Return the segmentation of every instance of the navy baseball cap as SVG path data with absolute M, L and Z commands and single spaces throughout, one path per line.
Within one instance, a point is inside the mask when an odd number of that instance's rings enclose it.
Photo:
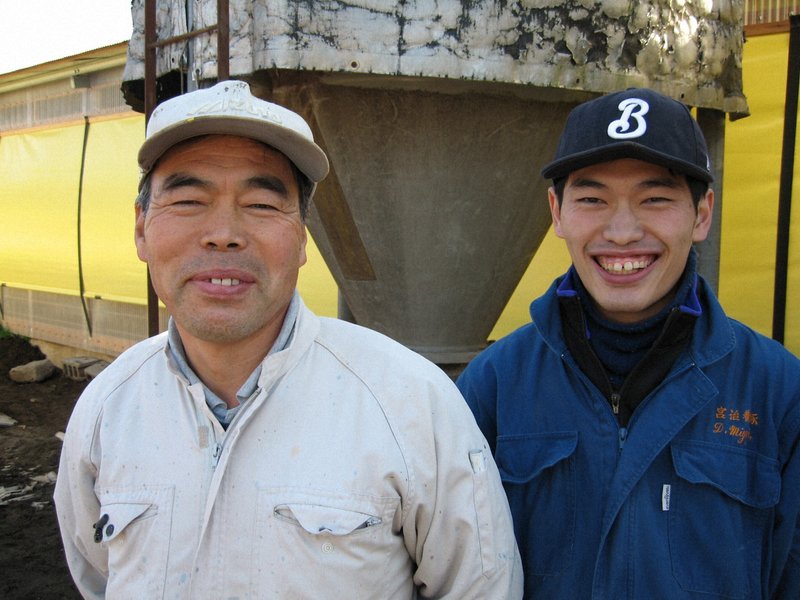
M 637 159 L 667 167 L 677 172 L 709 183 L 713 181 L 707 147 L 703 134 L 687 106 L 671 98 L 649 89 L 634 88 L 600 97 L 577 106 L 569 115 L 557 147 L 555 158 L 541 170 L 546 179 L 560 179 L 579 169 L 599 163 L 625 158 Z

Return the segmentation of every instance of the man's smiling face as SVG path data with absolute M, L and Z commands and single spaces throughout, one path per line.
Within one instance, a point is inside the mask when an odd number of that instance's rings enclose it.
M 299 267 L 305 263 L 306 232 L 299 208 L 299 190 L 290 162 L 283 154 L 258 142 L 240 137 L 212 135 L 178 145 L 164 155 L 152 172 L 152 198 L 145 213 L 137 206 L 136 243 L 139 257 L 148 263 L 154 288 L 174 319 L 184 343 L 193 338 L 216 344 L 235 343 L 259 337 L 267 349 L 279 331 L 295 288 Z
M 710 228 L 714 194 L 709 191 L 695 208 L 686 178 L 663 167 L 636 159 L 623 159 L 597 164 L 574 171 L 567 178 L 560 205 L 553 189 L 548 192 L 555 233 L 565 241 L 574 266 L 582 282 L 603 315 L 614 322 L 635 323 L 654 315 L 669 303 L 685 267 L 692 243 L 704 240 Z

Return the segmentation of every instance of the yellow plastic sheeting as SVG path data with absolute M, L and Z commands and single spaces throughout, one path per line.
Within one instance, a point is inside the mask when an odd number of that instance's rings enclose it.
M 787 33 L 753 37 L 745 44 L 743 64 L 744 88 L 752 113 L 749 118 L 727 123 L 726 130 L 720 271 L 720 299 L 729 314 L 768 336 L 772 329 L 777 222 L 785 93 L 789 38 Z M 800 196 L 800 172 L 795 164 L 794 205 L 791 234 L 785 346 L 796 353 L 800 353 L 800 261 L 798 255 Z
M 570 265 L 570 259 L 564 242 L 556 236 L 551 227 L 534 256 L 528 268 L 523 276 L 490 335 L 490 340 L 496 340 L 525 324 L 531 321 L 529 310 L 530 305 L 533 300 L 545 292 L 555 278 L 564 273 Z M 543 198 L 543 203 L 548 200 Z
M 0 280 L 11 286 L 72 295 L 80 293 L 79 258 L 79 190 L 85 124 L 69 126 L 5 136 L 0 143 L 0 160 L 5 172 L 0 193 L 0 209 L 3 215 L 3 242 L 0 246 Z M 143 137 L 143 117 L 135 116 L 89 124 L 80 216 L 80 241 L 84 282 L 86 295 L 122 301 L 134 301 L 146 298 L 144 266 L 137 259 L 133 242 L 133 206 L 139 171 L 134 157 Z
M 75 292 L 78 288 L 76 221 L 81 148 L 83 143 L 83 126 L 79 125 L 55 130 L 40 131 L 33 133 L 3 136 L 0 140 L 0 164 L 2 168 L 2 184 L 0 188 L 0 214 L 3 218 L 0 248 L 0 282 L 17 287 L 65 293 Z
M 90 124 L 85 170 L 81 225 L 82 253 L 85 292 L 88 297 L 99 296 L 111 300 L 142 303 L 146 301 L 146 268 L 137 258 L 134 240 L 134 206 L 138 182 L 138 170 L 136 155 L 144 137 L 144 118 L 140 115 L 99 122 Z
M 333 277 L 328 269 L 320 252 L 309 233 L 307 248 L 308 262 L 300 269 L 297 287 L 305 303 L 312 311 L 321 316 L 336 317 L 338 313 L 338 288 Z

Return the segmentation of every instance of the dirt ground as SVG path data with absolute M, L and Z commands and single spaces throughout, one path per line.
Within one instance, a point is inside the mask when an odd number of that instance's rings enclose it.
M 71 381 L 61 373 L 41 383 L 13 383 L 7 374 L 11 368 L 43 357 L 39 350 L 20 337 L 0 337 L 0 412 L 16 420 L 16 425 L 0 427 L 0 598 L 29 600 L 80 599 L 68 573 L 60 540 L 52 498 L 61 445 L 56 433 L 64 431 L 75 401 L 85 386 L 85 382 Z

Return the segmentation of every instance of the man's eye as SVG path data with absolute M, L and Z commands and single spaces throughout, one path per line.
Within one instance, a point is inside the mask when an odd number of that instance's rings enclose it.
M 598 204 L 602 202 L 599 198 L 595 197 L 583 197 L 576 199 L 576 203 L 577 202 L 585 204 Z

